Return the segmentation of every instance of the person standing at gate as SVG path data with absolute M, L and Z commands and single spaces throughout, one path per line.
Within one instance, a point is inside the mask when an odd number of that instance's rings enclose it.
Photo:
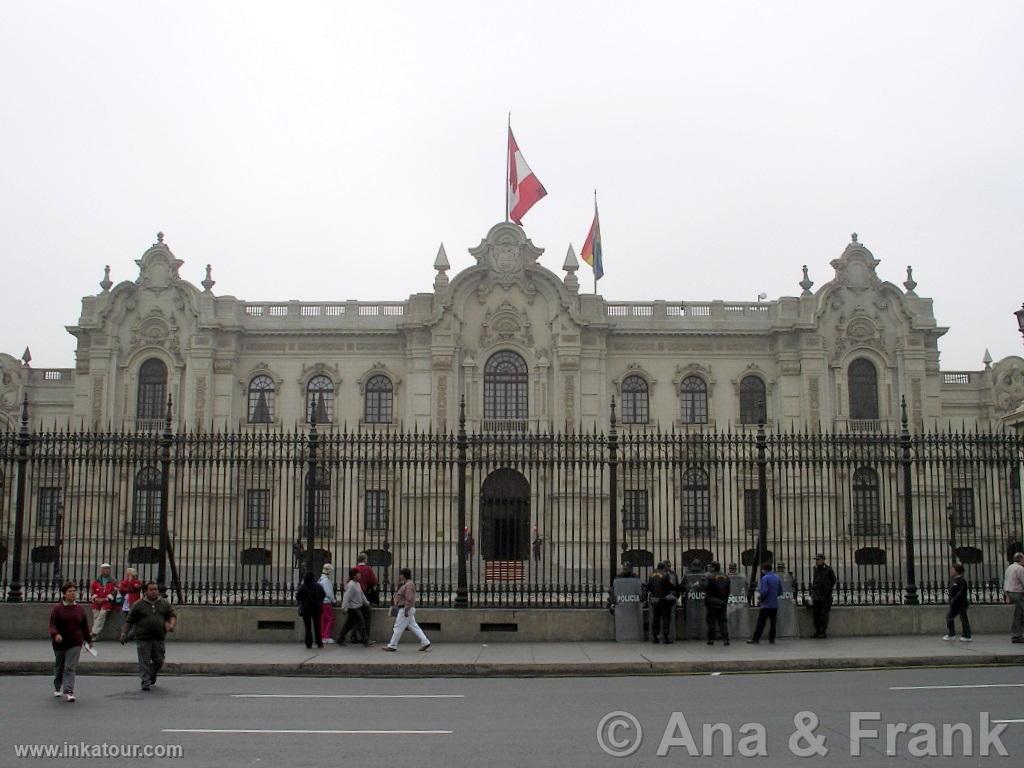
M 128 613 L 137 601 L 141 598 L 142 584 L 138 577 L 137 572 L 134 568 L 128 567 L 125 570 L 123 579 L 117 584 L 118 600 L 121 604 L 120 615 L 121 613 L 121 620 L 120 629 L 124 628 Z
M 1011 643 L 1024 643 L 1024 553 L 1018 552 L 1013 555 L 1013 560 L 1006 570 L 1004 578 L 1004 594 L 1006 602 L 1014 606 L 1011 630 Z
M 314 638 L 317 648 L 323 648 L 323 641 L 321 633 L 321 615 L 324 605 L 325 593 L 323 588 L 315 579 L 312 571 L 307 571 L 304 576 L 302 583 L 296 593 L 296 600 L 298 604 L 298 613 L 302 617 L 304 626 L 304 640 L 306 648 L 313 648 Z
M 143 597 L 135 603 L 128 615 L 125 626 L 120 635 L 120 641 L 123 645 L 127 640 L 128 633 L 133 627 L 136 643 L 138 663 L 142 691 L 149 691 L 156 681 L 165 659 L 165 638 L 167 633 L 173 632 L 176 624 L 176 614 L 168 601 L 160 596 L 157 582 L 150 580 L 145 583 Z
M 321 618 L 320 622 L 321 630 L 320 636 L 325 643 L 331 644 L 335 642 L 332 635 L 333 627 L 334 587 L 331 577 L 333 570 L 332 564 L 325 563 L 322 568 L 322 573 L 319 579 L 319 583 L 325 594 L 321 611 Z
M 91 630 L 91 642 L 95 643 L 99 638 L 108 617 L 115 604 L 117 593 L 117 584 L 111 576 L 111 565 L 107 563 L 101 563 L 99 576 L 91 582 L 90 590 L 91 594 L 91 605 L 93 612 L 93 622 Z
M 837 578 L 832 568 L 826 564 L 824 554 L 818 553 L 815 558 L 815 564 L 812 570 L 810 589 L 810 595 L 812 603 L 812 612 L 815 631 L 814 638 L 825 639 L 833 597 L 833 592 L 837 582 Z
M 420 642 L 420 651 L 428 651 L 431 647 L 431 643 L 416 621 L 415 616 L 416 588 L 412 578 L 411 569 L 404 568 L 400 570 L 399 581 L 399 587 L 394 594 L 391 612 L 395 618 L 395 622 L 392 636 L 389 642 L 384 646 L 383 651 L 396 652 L 402 634 L 406 628 L 410 629 Z
M 727 615 L 727 611 L 730 592 L 730 579 L 721 573 L 721 565 L 717 562 L 710 562 L 708 569 L 708 573 L 702 581 L 706 614 L 707 636 L 707 645 L 714 645 L 716 634 L 720 634 L 725 646 L 730 645 Z
M 76 671 L 82 647 L 90 635 L 90 628 L 83 608 L 77 604 L 77 586 L 71 581 L 64 583 L 61 588 L 61 600 L 51 610 L 49 620 L 49 632 L 55 657 L 54 672 L 54 697 L 59 697 L 63 694 L 67 702 L 75 702 L 74 688 L 76 677 Z
M 651 630 L 652 642 L 656 644 L 660 642 L 670 645 L 673 641 L 670 634 L 671 622 L 671 614 L 676 604 L 675 584 L 665 570 L 665 562 L 660 562 L 656 567 L 648 581 L 647 588 L 651 610 Z
M 951 566 L 949 570 L 951 579 L 948 598 L 948 608 L 946 616 L 947 633 L 942 639 L 947 641 L 955 639 L 955 617 L 960 616 L 963 631 L 960 638 L 962 642 L 971 642 L 972 636 L 970 624 L 967 613 L 969 602 L 970 585 L 964 576 L 965 567 L 961 564 L 957 563 Z
M 765 624 L 769 622 L 769 643 L 774 644 L 776 636 L 776 625 L 779 603 L 779 599 L 782 589 L 781 579 L 774 571 L 771 563 L 767 562 L 761 565 L 762 574 L 758 589 L 760 610 L 758 616 L 753 637 L 746 642 L 750 644 L 758 644 L 765 628 Z

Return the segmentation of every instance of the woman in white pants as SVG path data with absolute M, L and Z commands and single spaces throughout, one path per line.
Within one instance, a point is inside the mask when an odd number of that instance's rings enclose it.
M 416 621 L 415 616 L 415 609 L 416 591 L 411 572 L 409 568 L 402 568 L 399 575 L 399 587 L 394 594 L 392 612 L 395 617 L 395 622 L 392 636 L 388 644 L 383 647 L 384 651 L 395 652 L 403 632 L 408 628 L 415 634 L 420 643 L 419 651 L 427 651 L 431 647 L 431 643 Z

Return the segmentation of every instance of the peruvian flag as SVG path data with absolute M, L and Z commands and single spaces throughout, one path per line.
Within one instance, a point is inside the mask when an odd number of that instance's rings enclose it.
M 521 219 L 532 206 L 548 193 L 528 165 L 516 142 L 510 127 L 508 133 L 507 216 L 515 223 L 521 225 Z

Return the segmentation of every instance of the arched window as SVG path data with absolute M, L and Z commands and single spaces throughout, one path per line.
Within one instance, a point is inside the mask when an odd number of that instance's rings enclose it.
M 484 371 L 484 418 L 499 420 L 520 420 L 528 418 L 528 371 L 526 363 L 520 355 L 511 351 L 501 351 L 492 355 L 487 361 Z
M 314 415 L 317 424 L 323 424 L 331 422 L 333 418 L 334 385 L 331 379 L 324 375 L 316 375 L 310 379 L 307 385 L 306 392 L 305 419 L 307 423 L 312 423 Z
M 252 378 L 248 388 L 248 422 L 254 424 L 272 423 L 274 419 L 275 407 L 275 385 L 272 379 L 266 375 L 259 375 Z
M 709 481 L 707 472 L 698 468 L 690 468 L 683 473 L 681 485 L 682 520 L 681 529 L 681 536 L 706 536 L 711 535 L 711 519 Z
M 161 473 L 154 467 L 145 467 L 137 472 L 134 485 L 133 504 L 132 533 L 136 535 L 155 535 L 160 533 L 161 501 Z
M 853 512 L 852 531 L 853 535 L 876 535 L 881 533 L 881 517 L 879 487 L 879 478 L 877 472 L 869 467 L 860 467 L 854 472 L 852 490 Z
M 645 379 L 637 375 L 629 375 L 623 381 L 621 387 L 621 418 L 623 423 L 630 424 L 646 424 L 649 420 L 649 394 L 648 385 Z
M 758 375 L 747 375 L 740 381 L 740 424 L 756 424 L 766 419 L 766 390 L 764 382 Z
M 167 377 L 167 369 L 165 364 L 157 358 L 150 358 L 141 365 L 139 372 L 136 419 L 140 421 L 163 421 L 166 415 Z
M 859 420 L 877 420 L 879 416 L 878 387 L 876 366 L 869 360 L 864 358 L 858 358 L 850 363 L 848 370 L 849 409 L 850 419 Z
M 391 381 L 386 375 L 376 374 L 369 379 L 365 386 L 364 420 L 366 423 L 383 424 L 390 424 L 393 419 L 393 386 Z
M 704 380 L 697 376 L 686 376 L 680 384 L 680 420 L 686 424 L 706 424 L 708 420 L 707 386 Z

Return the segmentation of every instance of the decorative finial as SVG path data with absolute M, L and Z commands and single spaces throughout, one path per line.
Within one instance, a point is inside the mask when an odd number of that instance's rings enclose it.
M 28 367 L 31 361 L 32 357 L 28 346 L 27 345 L 21 358 L 21 360 L 24 366 Z
M 212 279 L 212 268 L 210 264 L 206 264 L 206 272 L 205 279 L 201 283 L 206 293 L 210 293 L 216 281 Z
M 851 234 L 851 241 L 854 245 L 858 243 L 858 234 L 855 232 Z
M 986 348 L 982 361 L 986 370 L 990 369 L 993 359 L 991 355 L 989 350 Z
M 157 233 L 157 243 L 159 244 L 163 244 L 164 238 L 164 233 L 161 231 Z
M 915 289 L 918 284 L 913 278 L 912 267 L 908 265 L 907 268 L 907 279 L 903 284 L 908 294 L 913 294 Z
M 564 262 L 562 267 L 566 274 L 564 282 L 569 292 L 574 294 L 578 293 L 579 287 L 579 282 L 575 273 L 579 268 L 579 264 L 573 248 L 571 244 L 569 244 Z
M 444 245 L 441 242 L 433 267 L 439 273 L 435 276 L 434 285 L 435 291 L 441 291 L 447 287 L 449 283 L 449 279 L 446 273 L 450 266 Z
M 110 266 L 106 265 L 104 268 L 104 275 L 103 279 L 100 283 L 100 287 L 104 293 L 108 292 L 112 286 L 112 282 L 110 279 Z
M 812 295 L 810 288 L 815 284 L 809 278 L 807 265 L 802 265 L 803 278 L 798 285 L 802 288 L 802 295 L 807 296 Z

